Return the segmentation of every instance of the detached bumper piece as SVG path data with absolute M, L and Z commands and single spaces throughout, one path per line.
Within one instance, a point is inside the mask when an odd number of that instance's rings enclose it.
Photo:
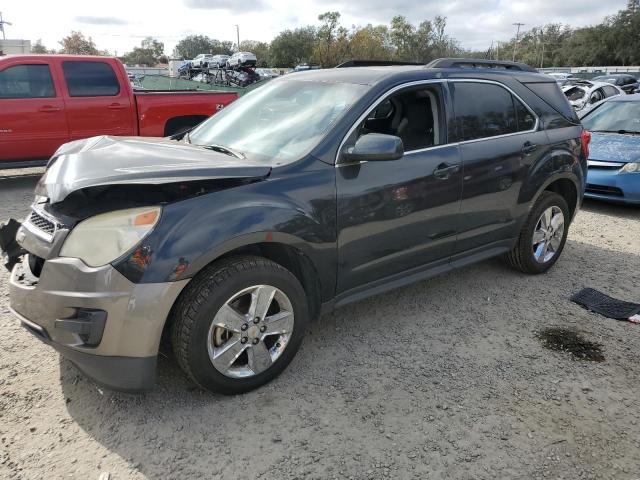
M 22 224 L 14 219 L 9 219 L 8 221 L 0 225 L 0 250 L 4 266 L 10 271 L 12 270 L 16 263 L 20 262 L 21 256 L 26 253 L 16 241 L 16 234 L 21 225 Z

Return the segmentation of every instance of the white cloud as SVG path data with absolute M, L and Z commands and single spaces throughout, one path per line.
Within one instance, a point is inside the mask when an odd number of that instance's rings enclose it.
M 6 27 L 8 38 L 39 39 L 49 48 L 59 48 L 58 41 L 72 30 L 78 30 L 93 38 L 99 48 L 122 54 L 140 43 L 145 36 L 154 36 L 164 43 L 169 54 L 177 42 L 188 34 L 202 34 L 216 39 L 236 41 L 235 25 L 240 24 L 240 39 L 268 41 L 284 29 L 317 23 L 317 15 L 329 10 L 340 11 L 344 26 L 386 23 L 396 14 L 404 15 L 415 23 L 441 15 L 447 16 L 449 34 L 460 41 L 464 48 L 485 49 L 495 40 L 506 41 L 515 33 L 514 22 L 525 22 L 525 29 L 551 22 L 582 26 L 601 22 L 605 15 L 613 14 L 626 5 L 626 0 L 565 0 L 561 2 L 553 0 L 451 0 L 444 2 L 433 0 L 345 0 L 185 0 L 168 3 L 146 0 L 112 0 L 104 2 L 33 0 L 29 2 L 8 2 L 2 8 L 3 16 L 14 25 Z

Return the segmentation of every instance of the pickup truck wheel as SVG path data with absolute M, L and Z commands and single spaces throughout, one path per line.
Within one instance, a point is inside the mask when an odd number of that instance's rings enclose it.
M 186 374 L 200 386 L 213 392 L 225 394 L 235 394 L 250 391 L 270 381 L 282 372 L 294 357 L 302 341 L 309 318 L 307 302 L 304 290 L 294 275 L 276 263 L 261 257 L 245 256 L 226 259 L 212 265 L 198 275 L 187 287 L 174 310 L 172 333 L 173 348 L 179 364 Z
M 564 247 L 568 232 L 570 215 L 567 203 L 561 195 L 553 192 L 544 191 L 532 209 L 522 229 L 517 243 L 514 247 L 506 256 L 506 260 L 512 267 L 525 273 L 539 274 L 546 271 L 553 266 L 558 259 Z

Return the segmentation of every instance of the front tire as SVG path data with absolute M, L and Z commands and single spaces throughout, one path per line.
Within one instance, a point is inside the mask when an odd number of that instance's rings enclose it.
M 278 264 L 261 257 L 243 256 L 224 259 L 209 266 L 188 285 L 173 311 L 172 338 L 173 350 L 180 366 L 189 377 L 202 388 L 220 394 L 237 394 L 252 390 L 276 378 L 292 360 L 301 344 L 309 318 L 307 300 L 304 290 L 295 276 Z
M 533 206 L 519 236 L 518 241 L 511 251 L 506 254 L 507 263 L 514 268 L 524 273 L 535 274 L 544 273 L 553 266 L 560 256 L 566 242 L 570 219 L 570 212 L 566 200 L 560 195 L 554 192 L 544 191 Z

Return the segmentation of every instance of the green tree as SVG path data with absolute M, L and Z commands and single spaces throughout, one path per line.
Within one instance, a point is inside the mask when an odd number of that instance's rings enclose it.
M 186 59 L 192 59 L 200 54 L 223 54 L 230 55 L 232 51 L 233 42 L 221 41 L 216 39 L 212 39 L 207 36 L 199 35 L 190 35 L 179 41 L 175 47 L 174 54 L 178 57 Z
M 82 55 L 98 55 L 106 53 L 104 52 L 100 52 L 97 48 L 91 37 L 85 38 L 83 34 L 79 31 L 72 31 L 70 35 L 64 38 L 59 42 L 62 47 L 59 53 Z
M 415 55 L 416 45 L 415 27 L 402 15 L 397 15 L 391 19 L 390 40 L 395 49 L 395 59 L 403 61 L 416 61 Z
M 312 56 L 316 40 L 316 29 L 312 26 L 308 26 L 292 30 L 286 30 L 282 32 L 273 39 L 270 46 L 270 51 L 271 65 L 275 67 L 294 67 L 301 63 L 307 63 L 311 61 Z
M 340 16 L 340 12 L 326 12 L 318 16 L 318 20 L 322 22 L 317 32 L 316 42 L 313 55 L 313 59 L 323 67 L 333 67 L 347 59 L 349 56 L 349 42 L 348 31 L 339 24 Z
M 387 25 L 380 25 L 374 26 L 369 23 L 366 27 L 358 28 L 352 33 L 350 40 L 350 51 L 352 59 L 367 60 L 391 60 L 393 57 L 393 50 L 390 44 L 389 31 Z
M 165 59 L 164 50 L 164 44 L 151 37 L 147 37 L 141 41 L 141 47 L 135 47 L 132 51 L 125 54 L 122 59 L 125 64 L 130 65 L 138 65 L 153 66 Z

